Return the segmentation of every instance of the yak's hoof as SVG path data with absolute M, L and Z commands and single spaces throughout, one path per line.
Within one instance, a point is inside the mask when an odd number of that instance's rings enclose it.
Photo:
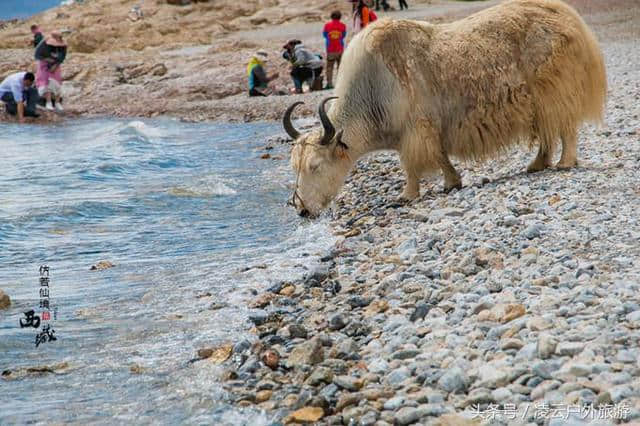
M 408 192 L 404 191 L 397 199 L 397 202 L 406 203 L 408 203 L 418 198 L 419 196 L 419 192 Z
M 448 193 L 455 189 L 459 190 L 462 189 L 462 184 L 463 183 L 459 182 L 452 185 L 445 185 L 444 189 L 444 193 Z
M 574 162 L 559 162 L 556 166 L 557 169 L 561 170 L 565 170 L 573 168 L 577 166 L 577 161 L 572 161 Z
M 543 163 L 533 162 L 527 168 L 527 173 L 534 173 L 542 171 L 551 166 L 551 164 L 547 164 Z

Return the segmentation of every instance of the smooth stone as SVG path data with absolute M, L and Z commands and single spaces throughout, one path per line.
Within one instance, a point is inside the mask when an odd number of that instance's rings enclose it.
M 324 353 L 321 341 L 317 337 L 296 346 L 289 355 L 288 360 L 289 365 L 293 366 L 314 365 L 320 363 L 324 360 Z
M 491 393 L 492 398 L 496 402 L 500 402 L 507 401 L 513 396 L 513 392 L 507 388 L 503 387 L 495 389 Z
M 385 373 L 389 368 L 389 363 L 383 359 L 381 358 L 377 358 L 370 362 L 368 366 L 368 371 L 372 373 L 378 374 Z
M 422 351 L 418 350 L 408 349 L 410 350 L 401 350 L 394 352 L 391 356 L 392 359 L 404 360 L 413 358 L 422 353 Z
M 439 387 L 448 392 L 452 392 L 454 393 L 458 392 L 465 391 L 469 385 L 469 379 L 465 373 L 461 368 L 455 367 L 445 372 L 440 378 L 437 383 Z
M 578 354 L 583 351 L 584 347 L 584 343 L 576 342 L 560 342 L 556 347 L 555 353 L 561 356 L 573 356 Z
M 386 378 L 386 380 L 389 384 L 394 385 L 401 383 L 408 378 L 411 377 L 411 372 L 407 367 L 403 366 L 392 371 Z
M 547 334 L 540 334 L 538 338 L 537 347 L 537 353 L 540 359 L 548 359 L 553 355 L 556 350 L 557 342 L 554 338 Z
M 349 376 L 343 375 L 341 376 L 335 376 L 333 379 L 333 383 L 339 387 L 353 392 L 357 391 L 361 388 L 363 383 L 360 379 Z
M 344 315 L 340 314 L 336 314 L 329 318 L 329 329 L 333 331 L 341 330 L 342 329 L 347 325 L 347 321 L 345 319 Z

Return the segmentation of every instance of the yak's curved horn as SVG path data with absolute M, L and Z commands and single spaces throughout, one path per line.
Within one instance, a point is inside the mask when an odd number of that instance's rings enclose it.
M 325 145 L 329 144 L 333 138 L 335 134 L 335 129 L 333 125 L 327 115 L 325 109 L 325 105 L 328 101 L 333 99 L 337 99 L 337 97 L 327 97 L 321 101 L 318 110 L 319 116 L 324 129 L 324 134 L 320 144 Z
M 301 134 L 293 127 L 291 120 L 291 115 L 294 109 L 299 105 L 305 103 L 301 101 L 298 101 L 289 106 L 285 112 L 283 118 L 283 126 L 287 134 L 295 141 Z

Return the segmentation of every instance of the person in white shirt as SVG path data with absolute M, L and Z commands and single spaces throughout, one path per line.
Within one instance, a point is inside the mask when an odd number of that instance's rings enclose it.
M 5 103 L 5 107 L 8 114 L 13 115 L 17 114 L 19 122 L 23 123 L 26 116 L 37 117 L 40 115 L 36 113 L 36 105 L 39 99 L 38 93 L 36 89 L 33 85 L 35 78 L 34 74 L 30 72 L 19 72 L 10 75 L 3 80 L 0 84 L 0 99 Z

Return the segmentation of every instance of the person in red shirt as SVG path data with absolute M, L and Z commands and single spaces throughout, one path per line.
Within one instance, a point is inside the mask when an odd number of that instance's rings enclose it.
M 327 74 L 327 84 L 325 89 L 329 89 L 333 88 L 333 73 L 334 63 L 336 66 L 336 73 L 339 67 L 342 54 L 344 50 L 344 43 L 346 36 L 346 25 L 340 21 L 341 17 L 341 11 L 335 11 L 330 14 L 331 21 L 325 24 L 323 31 L 323 35 L 325 39 L 327 58 L 326 64 Z

